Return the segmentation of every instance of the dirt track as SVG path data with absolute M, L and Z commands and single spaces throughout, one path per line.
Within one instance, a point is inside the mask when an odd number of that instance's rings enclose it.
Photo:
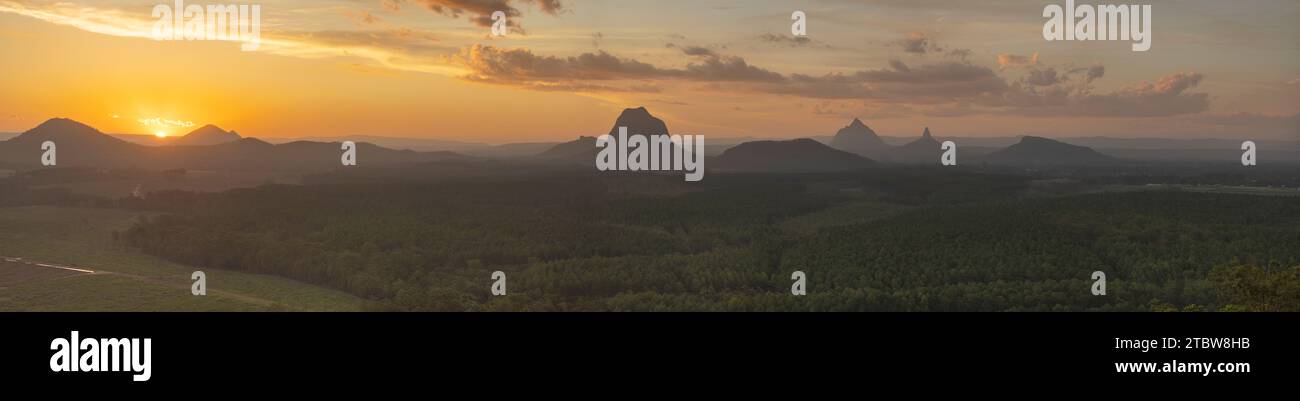
M 52 279 L 88 274 L 95 274 L 95 272 L 86 269 L 33 262 L 15 258 L 0 258 L 0 288 L 5 288 L 28 281 Z
M 136 280 L 179 289 L 188 294 L 190 287 L 186 284 L 169 283 L 159 279 L 137 275 L 99 270 L 40 262 L 11 257 L 0 256 L 0 290 L 29 281 L 55 279 L 84 275 L 111 275 L 125 277 Z M 274 305 L 274 301 L 239 293 L 209 289 L 208 292 L 260 305 Z

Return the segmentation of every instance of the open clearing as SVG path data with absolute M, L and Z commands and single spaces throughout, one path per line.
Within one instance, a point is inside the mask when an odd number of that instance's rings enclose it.
M 362 300 L 349 294 L 280 277 L 187 266 L 167 261 L 112 244 L 112 232 L 129 227 L 142 213 L 119 210 L 38 206 L 0 208 L 0 311 L 353 311 L 361 309 Z M 207 296 L 195 296 L 190 294 L 191 272 L 203 270 L 207 276 Z

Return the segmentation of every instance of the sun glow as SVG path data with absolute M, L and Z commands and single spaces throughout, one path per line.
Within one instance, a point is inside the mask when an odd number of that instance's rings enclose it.
M 155 137 L 159 138 L 163 138 L 167 137 L 167 133 L 163 131 L 156 131 L 154 134 Z

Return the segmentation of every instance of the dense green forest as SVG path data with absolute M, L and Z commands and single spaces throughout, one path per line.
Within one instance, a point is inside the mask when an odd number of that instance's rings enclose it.
M 1297 310 L 1300 252 L 1300 198 L 1162 190 L 1100 191 L 1080 180 L 1042 180 L 1023 175 L 957 170 L 908 169 L 859 174 L 791 175 L 715 175 L 699 185 L 681 184 L 680 177 L 567 175 L 466 180 L 392 180 L 369 183 L 324 177 L 307 186 L 270 185 L 215 194 L 172 192 L 116 201 L 114 206 L 164 212 L 115 235 L 121 244 L 185 264 L 285 276 L 340 289 L 368 299 L 375 310 L 629 310 L 926 311 Z M 506 272 L 509 294 L 491 296 L 491 271 Z M 806 271 L 808 296 L 790 295 L 793 271 Z M 1092 296 L 1092 271 L 1106 272 L 1108 295 Z

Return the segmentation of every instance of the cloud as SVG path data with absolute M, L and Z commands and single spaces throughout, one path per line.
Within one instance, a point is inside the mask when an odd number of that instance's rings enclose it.
M 471 71 L 469 78 L 477 81 L 501 83 L 547 81 L 558 83 L 588 80 L 673 79 L 705 81 L 772 81 L 784 79 L 780 74 L 749 65 L 743 58 L 720 55 L 711 50 L 699 47 L 688 47 L 683 49 L 684 53 L 703 59 L 692 63 L 681 69 L 660 68 L 650 64 L 631 59 L 618 57 L 603 51 L 566 57 L 536 55 L 528 49 L 504 49 L 491 46 L 475 45 L 464 49 L 452 57 L 452 61 L 465 67 Z
M 346 12 L 346 15 L 357 23 L 365 25 L 372 25 L 381 22 L 381 19 L 375 16 L 367 11 L 363 11 L 359 13 Z
M 1075 73 L 1084 73 L 1085 80 L 1089 82 L 1103 77 L 1105 73 L 1105 66 L 1098 64 L 1088 67 L 1071 69 L 1069 72 L 1072 74 Z
M 782 73 L 759 66 L 718 46 L 671 46 L 684 61 L 680 64 L 654 64 L 600 50 L 566 56 L 541 54 L 529 49 L 443 43 L 429 31 L 389 27 L 388 22 L 374 18 L 375 24 L 364 30 L 287 31 L 283 29 L 264 31 L 262 52 L 304 58 L 345 58 L 360 71 L 370 67 L 444 75 L 472 81 L 543 91 L 658 93 L 673 89 L 678 82 L 702 83 L 692 89 L 729 94 L 787 96 L 828 101 L 899 105 L 893 111 L 909 110 L 929 115 L 955 115 L 970 114 L 1044 116 L 1155 117 L 1197 114 L 1209 109 L 1210 94 L 1194 92 L 1205 77 L 1195 72 L 1177 73 L 1103 93 L 1092 86 L 1107 74 L 1102 64 L 1083 67 L 1046 65 L 1035 55 L 998 54 L 996 65 L 985 66 L 969 60 L 970 50 L 944 48 L 923 34 L 910 34 L 888 46 L 901 45 L 903 59 L 894 59 L 881 66 L 820 74 Z M 154 21 L 145 15 L 57 3 L 41 5 L 0 0 L 0 10 L 107 35 L 148 38 Z M 442 14 L 471 17 L 499 5 L 540 5 L 544 12 L 555 14 L 564 10 L 559 2 L 512 0 L 457 1 L 393 0 L 391 6 L 418 4 Z M 771 43 L 798 43 L 794 36 L 764 35 L 759 39 Z M 946 57 L 927 59 L 908 55 L 941 53 Z M 597 46 L 604 35 L 592 34 L 591 39 Z M 672 97 L 680 94 L 668 93 L 657 97 Z
M 707 48 L 696 46 L 688 46 L 682 48 L 683 53 L 690 56 L 717 57 L 718 57 L 718 54 L 712 50 Z
M 781 35 L 766 33 L 759 36 L 760 40 L 767 43 L 796 47 L 809 45 L 813 43 L 812 39 L 806 36 Z
M 750 65 L 741 57 L 717 57 L 709 59 L 702 63 L 687 65 L 684 75 L 687 79 L 710 81 L 780 81 L 784 79 L 781 74 Z
M 652 65 L 634 60 L 620 58 L 603 51 L 567 57 L 539 56 L 526 49 L 503 49 L 488 45 L 477 44 L 463 49 L 453 57 L 454 61 L 464 65 L 475 75 L 481 78 L 497 81 L 547 80 L 556 81 L 589 80 L 640 79 L 663 77 L 669 75 L 668 71 L 662 70 Z
M 906 83 L 923 84 L 958 82 L 972 82 L 997 78 L 996 73 L 988 68 L 967 63 L 959 62 L 943 62 L 910 67 L 898 60 L 891 60 L 891 69 L 864 70 L 854 74 L 866 82 Z
M 431 56 L 455 50 L 455 48 L 440 44 L 439 38 L 430 32 L 403 27 L 390 29 L 361 31 L 339 30 L 288 32 L 276 32 L 273 37 L 311 47 L 325 49 L 338 49 L 347 54 L 361 54 L 367 49 L 414 55 L 422 55 Z
M 186 128 L 195 126 L 196 124 L 190 121 L 168 119 L 157 117 L 150 118 L 140 118 L 136 121 L 149 128 Z
M 895 42 L 905 53 L 919 54 L 923 55 L 929 53 L 938 52 L 942 52 L 944 49 L 936 44 L 923 32 L 908 32 L 902 40 Z
M 1045 69 L 1034 69 L 1030 70 L 1025 82 L 1031 85 L 1040 86 L 1048 86 L 1058 84 L 1062 82 L 1061 77 L 1059 77 L 1055 68 L 1049 68 Z
M 476 25 L 483 27 L 490 27 L 493 23 L 491 16 L 496 11 L 504 12 L 508 19 L 508 25 L 512 27 L 518 27 L 515 19 L 521 15 L 520 10 L 511 4 L 519 2 L 538 5 L 544 13 L 558 15 L 564 8 L 559 0 L 421 0 L 391 0 L 396 3 L 409 2 L 418 4 L 438 14 L 458 18 L 465 14 L 468 20 Z
M 862 70 L 847 74 L 834 73 L 821 76 L 793 74 L 788 81 L 763 85 L 756 89 L 764 92 L 822 99 L 858 99 L 923 104 L 963 101 L 972 98 L 999 94 L 1007 88 L 1006 84 L 993 70 L 963 62 L 944 62 L 911 66 L 899 60 L 890 60 L 890 68 Z
M 1209 108 L 1209 95 L 1205 93 L 1195 93 L 1187 92 L 1203 80 L 1203 74 L 1192 72 L 1179 72 L 1162 77 L 1155 82 L 1144 82 L 1107 93 L 1093 93 L 1087 82 L 1074 82 L 1070 79 L 1062 79 L 1059 83 L 1039 88 L 1015 85 L 1000 98 L 985 102 L 986 105 L 1004 107 L 1011 113 L 1032 116 L 1138 117 L 1163 117 L 1201 113 Z
M 1142 83 L 1125 89 L 1124 92 L 1132 93 L 1140 96 L 1147 95 L 1178 95 L 1186 90 L 1199 84 L 1203 78 L 1203 74 L 1192 72 L 1181 72 L 1163 77 L 1155 83 Z
M 377 66 L 394 70 L 453 76 L 462 75 L 464 71 L 456 67 L 429 62 L 429 57 L 420 57 L 425 50 L 448 52 L 456 49 L 437 48 L 427 43 L 436 39 L 429 34 L 414 30 L 372 31 L 299 31 L 273 30 L 264 28 L 258 52 L 310 59 L 338 57 L 348 57 L 364 59 Z M 115 9 L 76 5 L 63 2 L 45 4 L 18 2 L 0 0 L 0 13 L 10 13 L 94 33 L 130 38 L 153 39 L 152 32 L 155 21 L 148 13 L 130 12 Z
M 716 82 L 723 81 L 744 81 L 767 82 L 783 81 L 785 77 L 781 74 L 751 65 L 741 57 L 721 55 L 712 50 L 699 47 L 687 47 L 682 50 L 687 55 L 702 58 L 701 62 L 688 64 L 683 72 L 676 73 L 688 79 Z
M 659 92 L 660 86 L 645 82 L 692 81 L 709 83 L 699 89 L 720 92 L 749 92 L 816 99 L 885 102 L 925 107 L 916 109 L 933 116 L 951 116 L 980 113 L 1037 116 L 1153 117 L 1200 113 L 1208 108 L 1209 94 L 1190 92 L 1205 78 L 1199 73 L 1189 72 L 1167 75 L 1153 82 L 1141 83 L 1107 93 L 1094 93 L 1092 82 L 1104 76 L 1105 67 L 1101 65 L 1078 68 L 1045 67 L 1027 56 L 1023 76 L 1010 83 L 995 70 L 962 60 L 912 64 L 896 59 L 889 61 L 888 67 L 822 75 L 783 74 L 750 64 L 744 58 L 717 53 L 714 49 L 698 46 L 675 47 L 693 61 L 680 68 L 666 68 L 600 51 L 564 57 L 539 55 L 527 49 L 505 49 L 480 44 L 460 50 L 453 61 L 471 72 L 463 78 L 472 81 L 525 87 L 529 89 L 628 92 Z M 632 87 L 623 82 L 638 82 Z
M 1022 67 L 1036 65 L 1038 64 L 1038 54 L 1036 51 L 1032 56 L 1028 57 L 1019 55 L 1009 54 L 997 54 L 997 62 L 1000 68 L 1004 69 L 1009 68 Z
M 947 52 L 948 57 L 953 57 L 961 60 L 965 60 L 972 55 L 972 51 L 968 49 L 953 49 Z

